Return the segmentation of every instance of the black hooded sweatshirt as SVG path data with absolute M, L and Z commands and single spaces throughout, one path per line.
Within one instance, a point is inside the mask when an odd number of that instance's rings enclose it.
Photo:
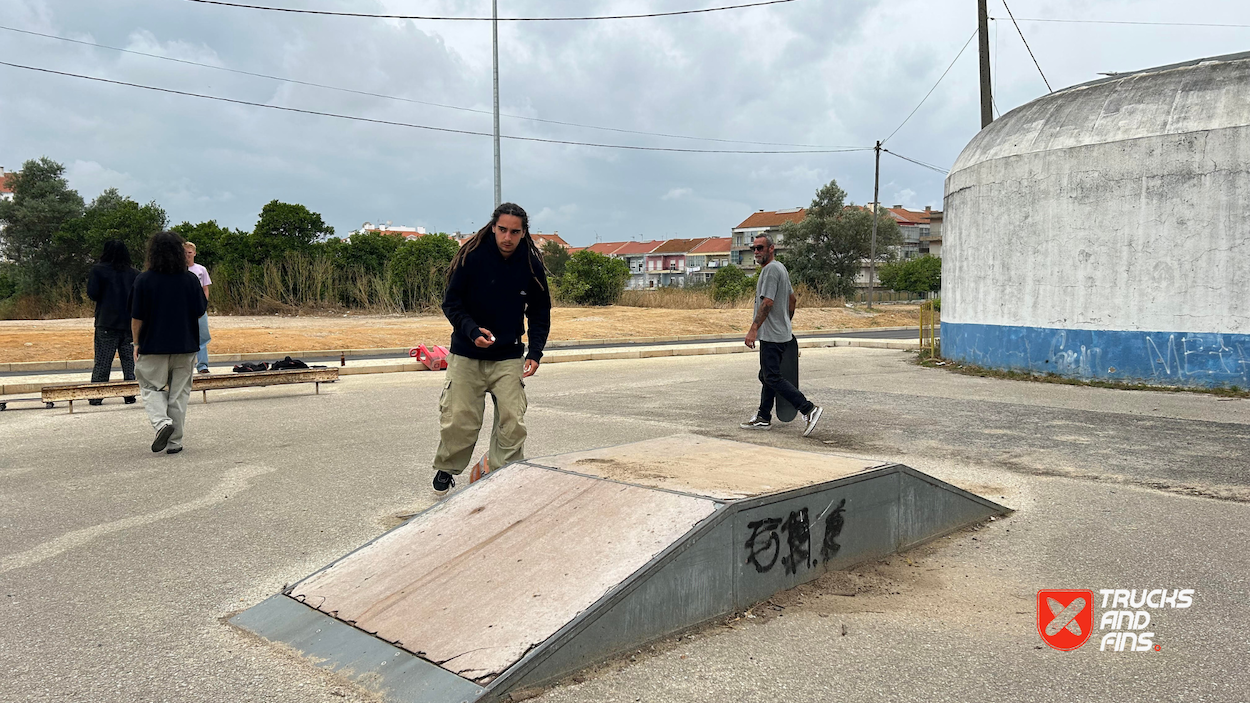
M 95 264 L 91 270 L 87 286 L 88 297 L 95 302 L 95 328 L 129 332 L 131 328 L 131 320 L 129 300 L 135 279 L 139 273 L 132 267 L 128 266 L 120 270 L 114 268 L 112 264 Z
M 453 327 L 451 353 L 469 358 L 493 361 L 525 357 L 537 361 L 541 359 L 550 329 L 551 298 L 541 260 L 530 249 L 528 242 L 523 240 L 513 254 L 505 259 L 500 252 L 493 236 L 487 236 L 451 276 L 441 307 Z M 493 332 L 496 341 L 487 348 L 478 348 L 473 341 L 482 334 L 481 326 Z M 528 355 L 521 340 L 526 331 L 524 317 L 529 319 Z

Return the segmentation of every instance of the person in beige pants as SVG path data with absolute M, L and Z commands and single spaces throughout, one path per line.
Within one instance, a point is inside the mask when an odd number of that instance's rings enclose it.
M 130 301 L 132 334 L 135 344 L 135 374 L 148 418 L 156 434 L 150 450 L 172 454 L 181 453 L 187 405 L 191 390 L 191 381 L 199 348 L 199 320 L 208 305 L 198 278 L 187 270 L 182 239 L 176 233 L 165 231 L 153 235 L 148 245 L 146 270 L 135 278 Z
M 485 396 L 489 394 L 494 405 L 494 419 L 489 453 L 472 473 L 470 482 L 488 470 L 524 459 L 526 395 L 523 379 L 537 372 L 550 327 L 550 296 L 541 257 L 529 232 L 526 211 L 511 202 L 496 207 L 490 222 L 462 246 L 450 265 L 442 308 L 453 328 L 448 368 L 440 401 L 440 443 L 433 462 L 435 494 L 446 495 L 471 460 L 484 417 Z M 528 352 L 522 339 L 528 318 Z

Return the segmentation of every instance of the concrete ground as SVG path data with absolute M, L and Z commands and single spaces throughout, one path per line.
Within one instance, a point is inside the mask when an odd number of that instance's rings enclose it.
M 1119 391 L 968 377 L 911 365 L 908 352 L 836 347 L 803 351 L 801 386 L 829 409 L 811 439 L 792 425 L 757 434 L 736 429 L 758 401 L 754 356 L 744 354 L 546 365 L 529 384 L 530 456 L 643 440 L 684 431 L 786 447 L 903 462 L 1014 508 L 1014 516 L 936 541 L 916 551 L 791 591 L 730 624 L 711 625 L 573 678 L 542 695 L 544 701 L 1012 700 L 1245 701 L 1249 692 L 1250 541 L 1250 402 L 1192 394 Z M 0 701 L 370 701 L 373 695 L 223 623 L 224 618 L 265 598 L 396 524 L 396 516 L 430 506 L 428 464 L 437 442 L 436 406 L 441 373 L 351 376 L 315 395 L 303 387 L 220 391 L 208 405 L 192 404 L 183 454 L 153 456 L 142 411 L 117 400 L 79 412 L 11 409 L 0 416 L 0 662 Z M 1096 640 L 1068 654 L 1045 647 L 1035 631 L 1034 596 L 1038 588 L 1194 588 L 1192 609 L 1154 611 L 1155 652 L 1099 652 Z

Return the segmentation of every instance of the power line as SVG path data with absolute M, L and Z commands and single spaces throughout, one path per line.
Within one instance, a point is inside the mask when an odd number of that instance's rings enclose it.
M 945 174 L 949 174 L 949 171 L 940 167 L 907 157 L 883 148 L 882 147 L 881 151 L 901 159 L 923 167 L 929 169 Z
M 1010 9 L 1005 0 L 1001 0 L 1005 9 L 1006 9 L 1013 24 L 1017 30 L 1028 52 L 1048 89 L 1049 92 L 1054 93 L 1051 87 L 1024 36 Z
M 1200 27 L 1215 28 L 1250 28 L 1250 24 L 1203 23 L 1183 22 L 1120 21 L 1114 20 L 1095 20 L 1048 18 L 1023 18 L 1015 18 L 1019 22 L 1038 22 L 1061 23 L 1088 24 L 1131 25 L 1158 26 Z
M 925 102 L 953 67 L 967 47 L 976 36 L 978 30 L 974 30 L 955 58 L 920 102 L 888 137 L 882 141 L 882 144 L 886 143 L 892 137 L 906 124 Z
M 220 66 L 111 46 L 50 34 L 0 25 L 0 29 L 19 33 L 62 41 L 203 68 L 353 94 L 478 114 L 493 115 L 492 111 L 388 95 L 290 78 Z M 624 129 L 501 113 L 503 117 L 549 124 L 630 134 L 723 143 L 806 148 L 843 148 L 838 146 L 818 145 L 726 139 Z
M 0 61 L 0 65 L 21 69 L 153 91 L 281 111 L 329 117 L 340 119 L 441 132 L 478 136 L 493 136 L 493 133 L 416 124 L 274 105 L 223 97 L 144 85 Z M 796 150 L 742 150 L 694 149 L 596 143 L 509 135 L 501 135 L 504 139 L 552 144 L 639 151 L 691 153 L 744 154 L 800 154 L 839 153 L 871 150 L 871 147 L 854 147 Z
M 432 16 L 376 14 L 275 7 L 231 2 L 223 0 L 188 0 L 197 3 L 268 11 L 329 16 L 440 21 L 492 21 L 492 17 Z M 560 17 L 500 17 L 497 21 L 526 22 L 613 20 L 652 18 L 708 13 L 794 2 L 796 0 L 763 0 L 757 2 L 700 9 L 629 15 Z

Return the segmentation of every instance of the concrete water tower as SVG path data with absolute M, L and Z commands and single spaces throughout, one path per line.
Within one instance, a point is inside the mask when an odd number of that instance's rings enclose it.
M 1250 387 L 1250 53 L 1210 58 L 1123 74 L 1058 91 L 1013 110 L 981 131 L 961 153 L 946 181 L 943 268 L 942 351 L 946 357 L 986 367 L 1165 385 Z

